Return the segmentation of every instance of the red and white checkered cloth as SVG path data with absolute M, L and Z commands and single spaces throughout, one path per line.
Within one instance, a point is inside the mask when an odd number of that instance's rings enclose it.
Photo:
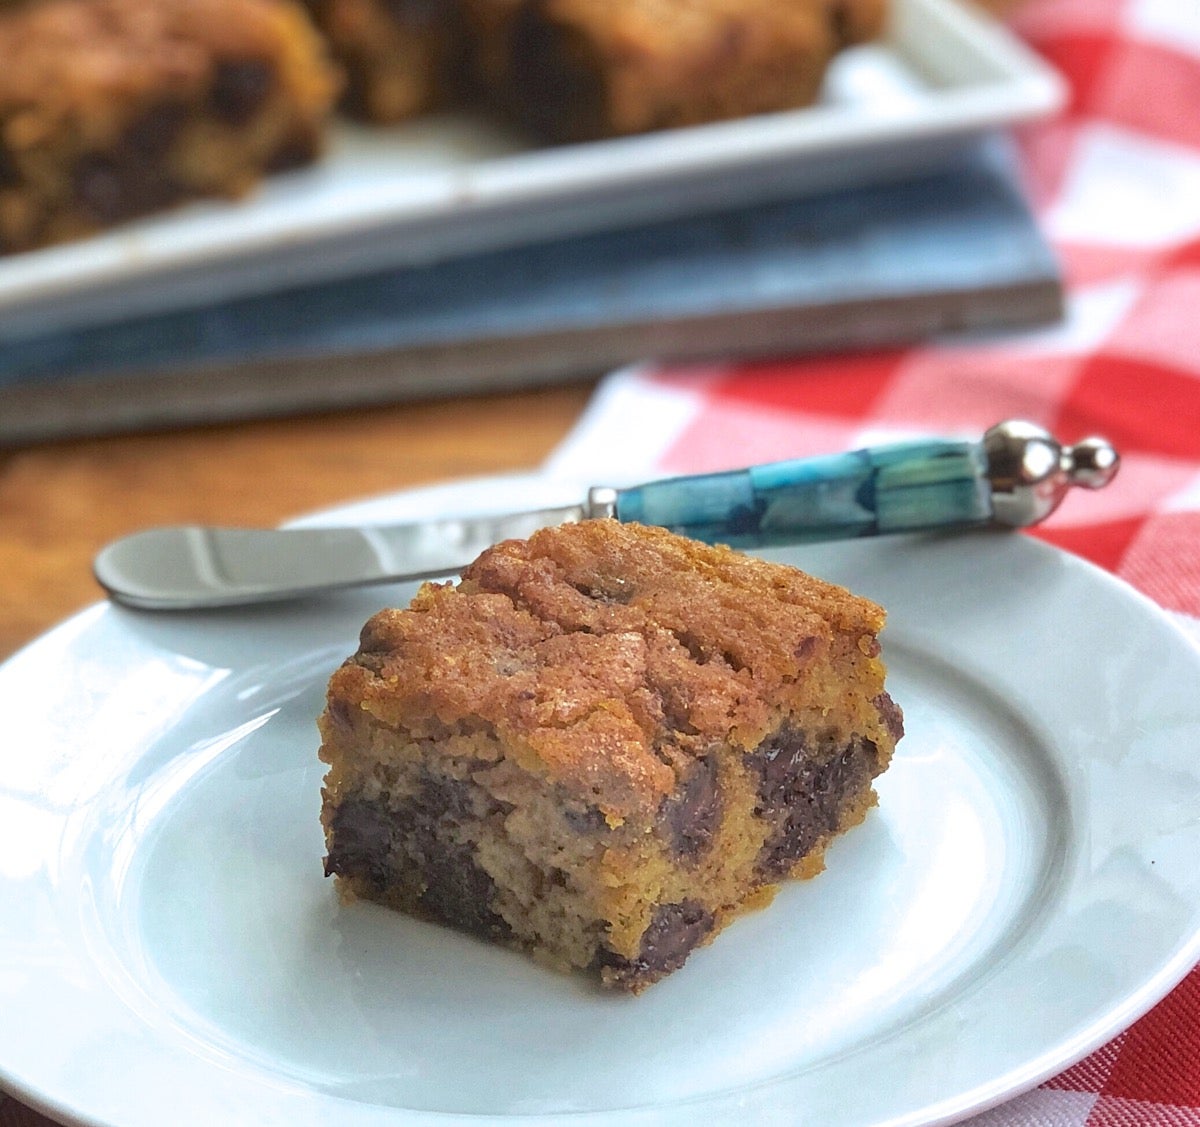
M 1064 72 L 1074 93 L 1067 113 L 1052 124 L 1031 129 L 1019 138 L 1029 195 L 1065 266 L 1069 309 L 1062 325 L 1027 334 L 858 354 L 669 370 L 644 368 L 618 373 L 603 384 L 586 418 L 548 464 L 551 471 L 592 481 L 611 469 L 612 450 L 621 450 L 631 473 L 695 472 L 843 449 L 911 433 L 977 433 L 1005 417 L 1036 420 L 1067 441 L 1098 432 L 1114 441 L 1124 458 L 1115 484 L 1093 495 L 1076 491 L 1036 535 L 1105 567 L 1150 596 L 1200 638 L 1200 0 L 1029 0 L 1013 20 L 1017 31 Z M 1175 1127 L 1200 1123 L 1200 973 L 1198 967 L 1164 1002 L 1114 1041 L 1040 1088 L 972 1120 L 974 1127 Z

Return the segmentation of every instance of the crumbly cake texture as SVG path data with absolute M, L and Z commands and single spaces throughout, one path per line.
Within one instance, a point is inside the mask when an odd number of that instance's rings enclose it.
M 560 141 L 584 140 L 696 124 L 809 105 L 817 97 L 829 63 L 839 49 L 878 34 L 882 27 L 883 0 L 625 0 L 464 0 L 468 26 L 475 29 L 477 67 L 489 96 L 502 112 L 514 114 L 537 135 Z
M 312 161 L 321 148 L 324 125 L 341 83 L 307 14 L 288 0 L 51 0 L 0 14 L 0 245 L 0 251 L 20 250 L 76 237 L 181 201 L 210 196 L 236 197 L 254 187 L 264 174 Z
M 332 676 L 321 722 L 326 874 L 336 874 L 345 900 L 363 897 L 530 953 L 553 967 L 591 969 L 608 986 L 637 992 L 673 971 L 741 911 L 767 903 L 782 880 L 818 874 L 830 840 L 862 820 L 875 801 L 872 779 L 885 769 L 903 729 L 901 713 L 886 692 L 878 635 L 885 613 L 872 602 L 798 571 L 649 528 L 604 519 L 550 529 L 488 549 L 454 585 L 425 584 L 407 609 L 384 610 L 365 624 L 358 652 Z
M 314 18 L 348 77 L 342 108 L 355 117 L 382 124 L 400 121 L 424 112 L 439 109 L 455 101 L 456 80 L 463 63 L 463 35 L 458 5 L 447 0 L 306 0 Z

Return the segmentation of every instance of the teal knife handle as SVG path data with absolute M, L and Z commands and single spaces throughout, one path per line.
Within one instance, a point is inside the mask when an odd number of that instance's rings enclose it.
M 987 457 L 980 442 L 923 440 L 863 449 L 849 453 L 772 463 L 741 470 L 669 479 L 618 491 L 615 514 L 619 520 L 662 526 L 692 538 L 744 547 L 819 541 L 989 523 L 993 513 L 991 486 L 987 476 Z

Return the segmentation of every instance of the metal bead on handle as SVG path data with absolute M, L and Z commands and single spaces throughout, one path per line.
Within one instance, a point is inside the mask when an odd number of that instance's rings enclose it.
M 1064 449 L 1063 456 L 1066 461 L 1069 483 L 1093 490 L 1103 488 L 1113 480 L 1119 467 L 1120 459 L 1118 452 L 1106 439 L 1092 436 Z
M 612 487 L 604 486 L 594 486 L 589 489 L 587 500 L 584 508 L 585 516 L 590 519 L 615 518 L 617 514 L 618 491 Z
M 1052 514 L 1073 485 L 1094 490 L 1105 487 L 1116 475 L 1120 462 L 1119 453 L 1106 439 L 1090 436 L 1073 445 L 1064 446 L 1043 428 L 1023 420 L 1009 420 L 991 428 L 984 434 L 983 445 L 987 460 L 987 475 L 992 487 L 993 521 L 998 524 L 1021 527 L 1037 523 Z

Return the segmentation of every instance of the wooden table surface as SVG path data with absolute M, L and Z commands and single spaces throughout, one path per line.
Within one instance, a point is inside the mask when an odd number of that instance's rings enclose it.
M 0 659 L 102 595 L 89 570 L 94 553 L 113 537 L 154 524 L 199 522 L 271 526 L 307 510 L 449 478 L 535 468 L 570 429 L 590 395 L 590 386 L 575 385 L 527 392 L 378 408 L 333 415 L 61 442 L 0 452 Z

